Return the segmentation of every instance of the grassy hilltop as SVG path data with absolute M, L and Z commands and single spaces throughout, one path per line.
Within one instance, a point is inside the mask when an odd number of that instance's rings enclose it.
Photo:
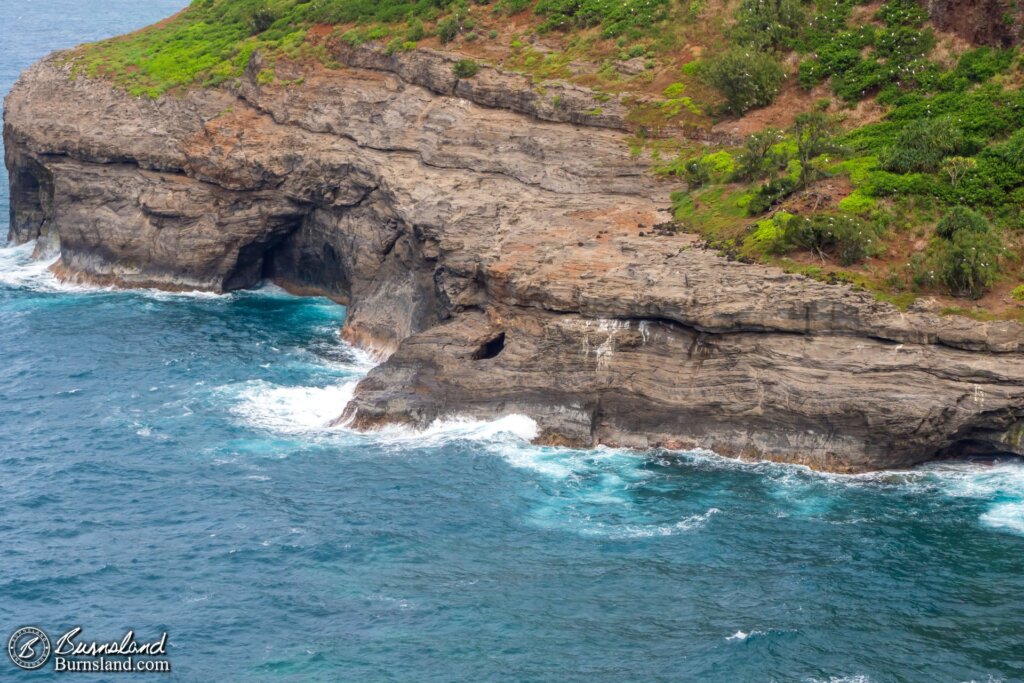
M 290 87 L 276 79 L 274 63 L 303 60 L 333 70 L 332 45 L 373 41 L 393 52 L 437 46 L 464 55 L 457 75 L 471 79 L 482 62 L 530 74 L 539 90 L 547 79 L 573 81 L 628 105 L 634 154 L 651 156 L 658 175 L 690 188 L 673 196 L 678 229 L 699 233 L 714 247 L 736 259 L 768 262 L 823 280 L 851 282 L 903 307 L 922 295 L 937 296 L 942 311 L 1024 320 L 1024 66 L 1017 50 L 975 46 L 931 26 L 926 12 L 913 0 L 811 2 L 796 0 L 392 0 L 196 0 L 186 11 L 140 32 L 82 47 L 72 55 L 78 72 L 109 79 L 138 96 L 175 95 L 191 87 L 214 86 L 238 77 L 257 48 L 265 57 L 260 82 Z

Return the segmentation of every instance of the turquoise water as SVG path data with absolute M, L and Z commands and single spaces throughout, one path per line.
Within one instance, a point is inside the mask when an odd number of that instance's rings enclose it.
M 28 623 L 58 634 L 78 624 L 97 636 L 170 632 L 171 681 L 1024 681 L 1024 467 L 1017 463 L 943 465 L 912 472 L 834 478 L 784 466 L 739 464 L 704 453 L 673 454 L 549 449 L 529 446 L 532 423 L 515 415 L 490 423 L 452 421 L 418 434 L 395 430 L 368 436 L 326 428 L 371 362 L 337 339 L 345 310 L 324 300 L 292 298 L 273 288 L 223 297 L 78 289 L 62 286 L 29 257 L 31 247 L 0 249 L 0 636 Z M 180 2 L 0 2 L 5 41 L 0 52 L 0 85 L 6 90 L 20 69 L 50 49 L 130 29 L 174 12 Z M 3 658 L 0 680 L 64 680 L 50 670 L 22 674 Z

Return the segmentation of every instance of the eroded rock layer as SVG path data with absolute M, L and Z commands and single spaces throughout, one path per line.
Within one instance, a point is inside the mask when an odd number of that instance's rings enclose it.
M 587 93 L 565 90 L 565 104 L 554 110 L 511 75 L 488 71 L 476 84 L 451 80 L 445 55 L 411 52 L 398 61 L 370 53 L 338 56 L 354 66 L 340 71 L 276 69 L 279 77 L 302 85 L 259 86 L 255 61 L 240 86 L 154 100 L 135 99 L 101 82 L 74 78 L 58 54 L 27 71 L 6 100 L 4 135 L 12 193 L 11 238 L 61 250 L 57 269 L 65 278 L 120 285 L 227 291 L 273 279 L 296 291 L 325 294 L 350 306 L 344 335 L 387 359 L 361 383 L 343 418 L 364 429 L 395 421 L 421 426 L 443 416 L 524 413 L 537 420 L 546 444 L 706 447 L 728 454 L 805 463 L 821 469 L 849 471 L 905 466 L 947 455 L 1024 451 L 1024 332 L 1019 325 L 903 313 L 849 287 L 826 285 L 761 266 L 729 262 L 685 235 L 651 236 L 651 226 L 667 220 L 668 192 L 628 150 L 615 110 L 592 122 L 583 114 Z

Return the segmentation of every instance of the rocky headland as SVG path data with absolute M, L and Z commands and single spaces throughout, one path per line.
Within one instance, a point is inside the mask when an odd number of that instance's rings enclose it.
M 731 261 L 688 235 L 655 227 L 671 221 L 669 187 L 628 151 L 622 111 L 614 101 L 597 104 L 588 89 L 567 85 L 541 98 L 526 77 L 486 67 L 469 79 L 454 76 L 452 55 L 423 48 L 391 55 L 371 44 L 338 48 L 342 69 L 277 64 L 278 83 L 262 84 L 257 53 L 239 83 L 153 99 L 134 97 L 102 80 L 76 77 L 63 54 L 53 55 L 27 70 L 5 101 L 4 139 L 11 186 L 11 239 L 61 254 L 54 270 L 69 280 L 120 286 L 225 292 L 272 280 L 297 293 L 322 294 L 348 306 L 344 338 L 379 355 L 383 362 L 362 381 L 341 419 L 365 430 L 392 422 L 423 426 L 442 416 L 524 413 L 537 420 L 543 444 L 713 449 L 724 455 L 802 463 L 823 470 L 849 472 L 909 466 L 940 457 L 1024 452 L 1024 330 L 1017 324 L 902 311 L 848 285 L 830 285 L 769 267 Z

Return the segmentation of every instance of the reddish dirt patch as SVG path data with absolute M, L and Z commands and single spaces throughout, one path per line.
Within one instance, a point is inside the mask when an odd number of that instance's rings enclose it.
M 308 39 L 314 42 L 327 37 L 333 33 L 335 29 L 335 25 L 321 24 L 317 24 L 309 28 L 306 35 Z
M 817 100 L 832 96 L 826 85 L 822 85 L 809 92 L 790 82 L 771 105 L 750 112 L 738 119 L 723 121 L 711 128 L 713 132 L 742 138 L 770 127 L 784 129 L 790 127 L 798 114 L 812 110 Z
M 847 176 L 836 176 L 815 183 L 785 200 L 778 208 L 797 215 L 808 216 L 817 213 L 837 210 L 839 202 L 851 193 L 854 189 Z

